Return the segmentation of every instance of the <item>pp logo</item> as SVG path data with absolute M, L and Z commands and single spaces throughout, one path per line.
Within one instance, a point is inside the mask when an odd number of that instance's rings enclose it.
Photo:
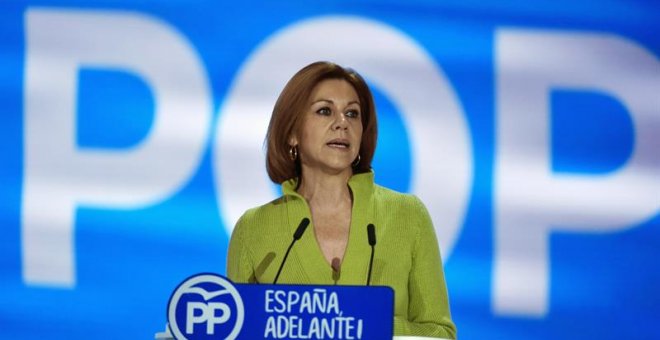
M 169 300 L 167 317 L 171 333 L 178 340 L 227 339 L 236 339 L 242 327 L 244 319 L 244 308 L 242 300 L 237 290 L 228 279 L 216 274 L 205 273 L 195 275 L 182 282 L 175 290 Z

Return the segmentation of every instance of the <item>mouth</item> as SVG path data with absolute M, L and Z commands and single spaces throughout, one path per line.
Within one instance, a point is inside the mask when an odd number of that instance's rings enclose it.
M 344 139 L 334 139 L 326 143 L 326 145 L 333 148 L 343 149 L 347 149 L 350 147 L 350 143 L 348 140 Z

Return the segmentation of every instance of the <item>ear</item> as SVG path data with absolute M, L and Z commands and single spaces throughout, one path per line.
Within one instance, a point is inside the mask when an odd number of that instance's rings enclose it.
M 288 140 L 288 144 L 291 146 L 297 146 L 299 144 L 298 139 L 295 135 L 292 134 L 289 138 Z

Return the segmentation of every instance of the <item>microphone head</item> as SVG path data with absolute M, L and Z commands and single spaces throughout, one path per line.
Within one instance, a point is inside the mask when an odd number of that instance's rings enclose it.
M 295 240 L 299 240 L 302 236 L 310 222 L 311 221 L 307 218 L 303 218 L 301 221 L 294 234 L 293 237 Z
M 367 227 L 368 235 L 368 241 L 370 246 L 375 246 L 376 242 L 375 228 L 373 224 L 369 223 Z
M 341 264 L 341 262 L 339 258 L 336 257 L 332 259 L 331 264 L 331 268 L 336 272 L 340 272 Z
M 338 281 L 340 277 L 341 263 L 340 259 L 336 257 L 334 258 L 333 258 L 331 262 L 332 272 L 332 278 L 334 282 Z

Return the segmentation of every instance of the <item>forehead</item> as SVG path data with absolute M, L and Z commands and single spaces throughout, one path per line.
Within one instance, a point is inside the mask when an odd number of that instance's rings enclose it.
M 311 93 L 310 98 L 312 102 L 319 100 L 325 99 L 333 101 L 358 101 L 358 96 L 353 86 L 347 81 L 343 79 L 325 79 L 316 84 Z

